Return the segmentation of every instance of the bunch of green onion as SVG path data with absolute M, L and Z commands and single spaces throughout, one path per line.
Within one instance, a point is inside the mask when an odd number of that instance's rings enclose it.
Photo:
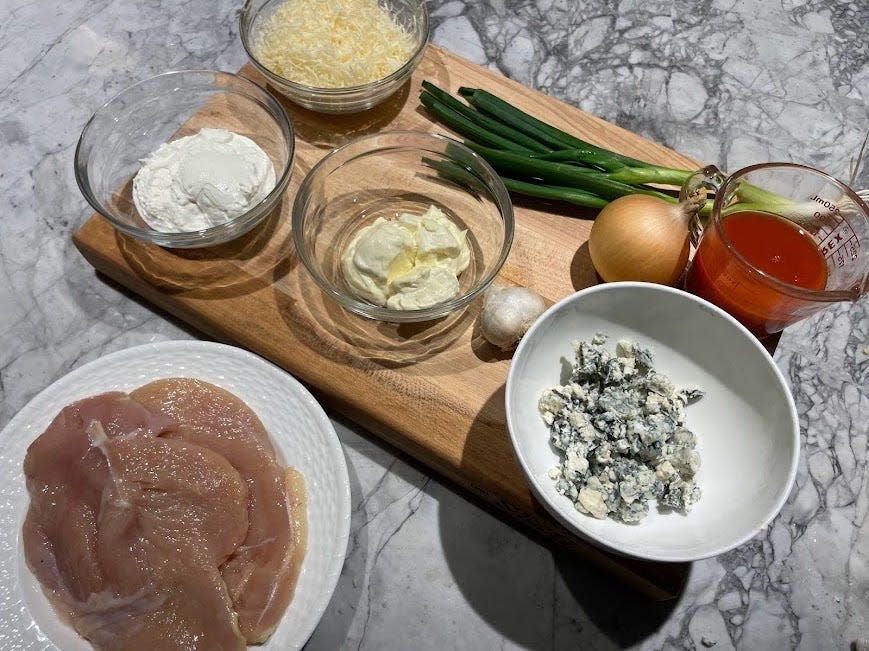
M 485 90 L 461 87 L 458 92 L 468 103 L 463 102 L 428 81 L 423 81 L 420 101 L 435 118 L 462 136 L 465 145 L 483 157 L 499 174 L 508 190 L 515 193 L 544 199 L 562 201 L 594 209 L 601 209 L 615 198 L 633 194 L 643 194 L 657 197 L 674 205 L 679 203 L 679 198 L 654 186 L 681 186 L 694 171 L 675 169 L 655 165 L 595 146 L 532 116 Z M 711 208 L 711 200 L 700 212 L 707 215 Z

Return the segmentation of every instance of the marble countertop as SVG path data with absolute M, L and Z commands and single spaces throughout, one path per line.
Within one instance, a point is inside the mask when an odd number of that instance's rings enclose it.
M 837 306 L 784 332 L 774 357 L 795 395 L 803 439 L 798 478 L 786 506 L 767 530 L 731 553 L 693 564 L 684 592 L 675 600 L 653 604 L 582 561 L 544 547 L 468 501 L 421 468 L 350 423 L 334 416 L 351 472 L 353 509 L 349 553 L 335 594 L 307 649 L 731 649 L 847 649 L 869 636 L 869 470 L 869 301 L 854 304 Z M 865 0 L 726 1 L 600 0 L 430 0 L 434 43 L 695 158 L 729 169 L 773 159 L 808 163 L 845 179 L 869 125 L 869 57 L 865 39 L 869 8 Z M 109 352 L 145 342 L 197 337 L 196 333 L 95 274 L 71 243 L 71 234 L 91 212 L 73 181 L 72 157 L 82 126 L 97 107 L 130 83 L 169 69 L 205 67 L 236 71 L 246 60 L 237 33 L 238 2 L 222 0 L 53 1 L 6 0 L 0 7 L 0 127 L 2 139 L 0 253 L 0 428 L 41 389 L 72 369 Z M 865 168 L 854 185 L 869 187 Z

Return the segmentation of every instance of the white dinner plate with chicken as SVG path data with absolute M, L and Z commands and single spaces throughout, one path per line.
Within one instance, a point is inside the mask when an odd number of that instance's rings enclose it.
M 331 599 L 345 558 L 350 519 L 349 479 L 341 444 L 324 410 L 298 381 L 274 365 L 240 348 L 202 341 L 174 341 L 139 346 L 110 354 L 72 371 L 36 396 L 3 428 L 0 455 L 0 643 L 2 649 L 60 649 L 70 651 L 97 649 L 242 649 L 285 650 L 303 647 Z

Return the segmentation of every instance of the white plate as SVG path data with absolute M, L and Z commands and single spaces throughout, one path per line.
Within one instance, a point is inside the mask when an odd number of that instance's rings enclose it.
M 226 389 L 245 401 L 262 420 L 282 458 L 303 473 L 307 489 L 308 545 L 294 597 L 278 627 L 266 644 L 255 648 L 272 651 L 301 648 L 312 633 L 331 599 L 345 558 L 350 522 L 350 487 L 344 455 L 333 426 L 319 404 L 297 380 L 274 365 L 246 351 L 221 344 L 197 341 L 175 341 L 139 346 L 110 354 L 72 371 L 36 396 L 3 428 L 0 457 L 0 650 L 61 649 L 65 651 L 86 651 L 93 648 L 72 629 L 59 621 L 25 562 L 20 539 L 21 526 L 29 502 L 21 468 L 27 447 L 45 428 L 62 407 L 76 400 L 111 390 L 129 391 L 150 381 L 173 376 L 198 378 Z
M 760 343 L 727 313 L 697 297 L 669 287 L 640 283 L 608 283 L 583 290 L 553 305 L 525 334 L 513 358 L 506 386 L 507 423 L 516 455 L 533 492 L 552 514 L 578 535 L 620 553 L 657 561 L 689 561 L 716 555 L 742 544 L 766 526 L 784 504 L 794 480 L 799 452 L 799 430 L 795 405 L 782 375 Z M 677 387 L 698 387 L 706 391 L 705 397 L 687 407 L 687 425 L 697 436 L 702 465 L 697 476 L 703 495 L 687 514 L 658 512 L 653 503 L 647 517 L 634 526 L 609 519 L 600 520 L 577 511 L 568 497 L 558 494 L 548 472 L 559 460 L 536 405 L 543 390 L 562 383 L 562 373 L 574 360 L 573 340 L 589 340 L 598 332 L 609 335 L 608 348 L 613 352 L 617 339 L 628 338 L 652 349 L 655 369 L 669 376 Z

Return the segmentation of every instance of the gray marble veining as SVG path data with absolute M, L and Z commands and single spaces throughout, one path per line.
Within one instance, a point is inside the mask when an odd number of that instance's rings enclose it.
M 706 649 L 844 649 L 869 635 L 869 469 L 869 301 L 838 306 L 785 331 L 775 356 L 795 395 L 804 440 L 797 483 L 779 518 L 750 542 L 717 558 L 696 563 L 678 600 L 652 604 L 594 568 L 543 547 L 467 501 L 421 469 L 337 417 L 335 421 L 349 460 L 353 493 L 352 533 L 346 565 L 330 607 L 308 645 L 310 649 Z M 866 0 L 690 1 L 643 0 L 431 0 L 433 40 L 459 54 L 700 160 L 729 170 L 768 159 L 809 163 L 846 179 L 869 125 L 869 4 Z M 203 67 L 236 70 L 246 61 L 237 34 L 238 3 L 225 1 L 109 0 L 36 3 L 10 0 L 0 4 L 0 191 L 5 207 L 0 227 L 0 427 L 35 394 L 72 368 L 108 352 L 144 342 L 198 336 L 95 274 L 71 244 L 71 234 L 90 212 L 76 187 L 71 161 L 80 130 L 95 108 L 131 82 L 168 69 Z M 869 172 L 864 168 L 854 185 L 869 188 Z

